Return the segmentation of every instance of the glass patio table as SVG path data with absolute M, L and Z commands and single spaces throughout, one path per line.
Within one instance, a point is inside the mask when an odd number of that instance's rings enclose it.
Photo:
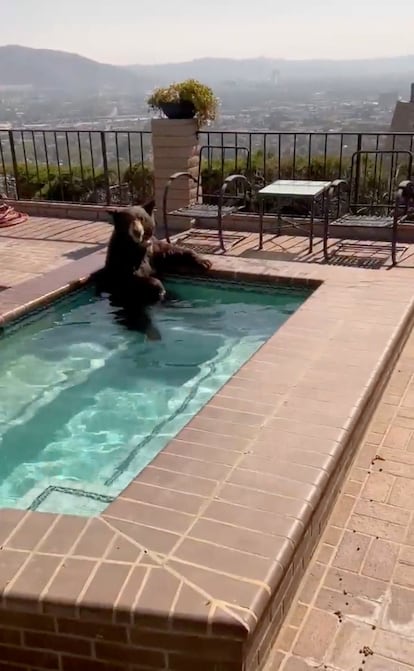
M 272 199 L 276 201 L 277 205 L 278 235 L 280 235 L 283 224 L 303 230 L 303 226 L 299 224 L 290 217 L 281 214 L 281 205 L 284 200 L 301 200 L 310 204 L 309 239 L 309 254 L 313 249 L 313 243 L 315 207 L 318 202 L 322 200 L 323 214 L 324 219 L 328 214 L 328 202 L 327 193 L 331 185 L 331 181 L 295 180 L 276 180 L 263 188 L 257 193 L 259 204 L 259 249 L 263 249 L 263 228 L 264 204 L 266 199 Z

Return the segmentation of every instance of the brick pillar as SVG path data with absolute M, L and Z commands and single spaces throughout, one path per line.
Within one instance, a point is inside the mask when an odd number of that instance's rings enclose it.
M 199 143 L 197 135 L 197 122 L 193 119 L 186 120 L 152 119 L 152 136 L 155 194 L 157 213 L 156 217 L 160 235 L 162 231 L 162 204 L 165 185 L 171 175 L 176 172 L 183 171 L 190 172 L 197 180 L 199 165 Z M 188 205 L 196 199 L 197 193 L 196 184 L 192 180 L 180 178 L 169 188 L 168 209 L 173 210 Z M 175 217 L 169 219 L 169 226 L 171 230 L 184 230 L 191 226 L 191 220 Z

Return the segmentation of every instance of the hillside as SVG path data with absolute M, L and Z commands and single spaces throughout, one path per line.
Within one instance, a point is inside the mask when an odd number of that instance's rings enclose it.
M 156 85 L 166 85 L 172 81 L 193 77 L 213 86 L 233 82 L 269 82 L 273 76 L 280 76 L 286 84 L 297 82 L 337 82 L 343 79 L 363 81 L 367 78 L 378 83 L 398 77 L 414 81 L 414 55 L 389 58 L 358 60 L 292 60 L 261 58 L 242 59 L 218 58 L 203 58 L 186 62 L 145 65 L 116 66 L 97 62 L 79 55 L 61 51 L 11 45 L 0 47 L 0 85 L 30 85 L 37 89 L 62 90 L 78 92 L 105 91 L 142 93 Z
M 205 58 L 181 63 L 152 65 L 131 65 L 128 69 L 136 74 L 143 80 L 149 80 L 161 85 L 176 79 L 184 79 L 188 77 L 194 77 L 199 78 L 209 84 L 213 84 L 219 81 L 260 81 L 269 80 L 272 74 L 279 74 L 285 81 L 317 79 L 317 80 L 342 78 L 357 79 L 367 78 L 379 79 L 383 77 L 402 76 L 414 77 L 414 54 L 400 57 L 352 60 L 292 60 L 261 58 L 239 60 L 224 58 Z
M 117 91 L 130 90 L 137 85 L 137 76 L 126 68 L 99 63 L 79 55 L 60 51 L 41 49 L 35 49 L 19 46 L 10 45 L 0 47 L 0 85 L 32 85 L 35 89 L 92 90 L 97 91 L 107 89 Z

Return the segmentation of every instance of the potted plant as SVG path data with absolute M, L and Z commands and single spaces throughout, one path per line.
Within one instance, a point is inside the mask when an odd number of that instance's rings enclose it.
M 196 118 L 199 127 L 215 119 L 217 113 L 218 101 L 211 88 L 194 79 L 189 79 L 179 83 L 174 83 L 167 87 L 155 89 L 149 97 L 147 101 L 150 108 L 160 110 L 170 119 L 185 119 Z

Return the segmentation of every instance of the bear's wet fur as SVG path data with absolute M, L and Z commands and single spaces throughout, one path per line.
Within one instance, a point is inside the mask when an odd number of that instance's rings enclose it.
M 153 215 L 155 201 L 151 201 L 142 207 L 134 207 L 118 211 L 116 216 L 120 217 L 127 216 L 129 211 L 139 215 L 142 228 L 142 242 L 140 243 L 145 249 L 145 253 L 142 259 L 140 267 L 137 272 L 140 277 L 148 277 L 151 275 L 163 275 L 171 273 L 204 273 L 210 269 L 212 264 L 209 260 L 203 258 L 191 249 L 167 242 L 163 240 L 159 240 L 154 234 L 155 228 L 155 221 Z M 144 210 L 146 216 L 142 216 L 142 210 Z
M 210 260 L 204 259 L 192 250 L 176 244 L 172 244 L 162 240 L 153 237 L 151 243 L 151 247 L 148 254 L 151 266 L 157 275 L 161 275 L 179 273 L 190 274 L 188 273 L 202 274 L 210 270 L 212 265 Z
M 133 301 L 142 305 L 152 304 L 164 298 L 165 290 L 157 275 L 164 275 L 170 273 L 204 273 L 211 268 L 211 263 L 190 249 L 158 239 L 154 236 L 155 224 L 153 215 L 154 200 L 145 205 L 118 209 L 110 212 L 114 229 L 109 242 L 105 265 L 101 277 L 102 290 L 106 291 L 123 302 Z
M 162 283 L 153 276 L 153 272 L 149 261 L 147 248 L 150 243 L 155 224 L 153 218 L 153 204 L 144 207 L 136 206 L 115 210 L 109 212 L 113 226 L 113 231 L 108 246 L 105 264 L 104 268 L 99 278 L 99 289 L 109 293 L 116 303 L 123 305 L 148 305 L 156 302 L 162 298 L 165 292 Z
M 96 278 L 97 293 L 106 292 L 110 294 L 111 305 L 122 308 L 126 325 L 141 331 L 149 329 L 150 321 L 145 308 L 164 299 L 166 292 L 162 283 L 156 275 L 162 275 L 170 273 L 204 273 L 212 267 L 210 262 L 189 249 L 157 239 L 154 235 L 155 221 L 153 216 L 155 203 L 152 201 L 143 206 L 134 206 L 112 210 L 109 214 L 114 228 L 108 246 L 105 265 Z

